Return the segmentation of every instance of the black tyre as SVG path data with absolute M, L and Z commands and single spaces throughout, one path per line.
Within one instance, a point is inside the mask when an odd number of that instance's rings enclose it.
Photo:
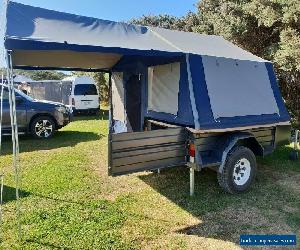
M 36 118 L 31 122 L 31 128 L 30 126 L 31 133 L 35 138 L 42 139 L 46 139 L 50 138 L 54 135 L 55 131 L 55 123 L 51 117 L 47 116 L 40 116 Z
M 257 170 L 256 158 L 253 152 L 249 148 L 242 146 L 237 146 L 232 149 L 229 153 L 226 160 L 222 173 L 218 172 L 218 181 L 220 186 L 227 192 L 232 194 L 244 192 L 248 190 L 253 182 L 254 182 Z

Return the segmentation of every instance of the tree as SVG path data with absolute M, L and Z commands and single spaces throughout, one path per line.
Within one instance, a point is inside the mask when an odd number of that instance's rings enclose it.
M 21 71 L 20 74 L 24 73 L 23 74 L 27 75 L 34 80 L 38 81 L 41 80 L 61 80 L 67 76 L 67 75 L 62 72 L 56 71 L 50 71 L 38 70 L 40 71 Z
M 36 70 L 32 71 L 24 70 L 20 70 L 16 69 L 15 71 L 14 69 L 14 74 L 19 75 L 23 75 L 29 77 L 33 80 L 39 81 L 42 80 L 61 80 L 67 76 L 67 75 L 62 72 L 56 71 Z M 2 69 L 4 68 L 0 69 L 0 74 L 2 74 L 6 75 L 6 69 Z
M 190 12 L 185 16 L 181 18 L 179 18 L 169 15 L 163 15 L 153 16 L 155 15 L 145 16 L 145 15 L 141 17 L 136 19 L 132 19 L 130 22 L 134 24 L 142 25 L 147 26 L 158 27 L 175 30 L 188 31 L 192 32 L 194 27 L 198 25 L 199 24 L 199 20 L 197 14 Z

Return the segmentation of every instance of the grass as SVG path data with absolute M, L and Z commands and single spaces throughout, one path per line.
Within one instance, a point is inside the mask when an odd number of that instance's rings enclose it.
M 176 168 L 163 171 L 159 174 L 149 172 L 114 178 L 107 176 L 107 143 L 108 121 L 91 117 L 81 117 L 57 133 L 53 139 L 41 141 L 25 137 L 20 139 L 22 175 L 22 191 L 21 208 L 22 242 L 17 241 L 17 221 L 15 207 L 14 175 L 11 166 L 11 144 L 8 137 L 4 140 L 3 153 L 0 159 L 0 167 L 5 173 L 4 204 L 4 216 L 1 231 L 1 249 L 209 249 L 239 249 L 239 234 L 260 234 L 267 233 L 278 234 L 295 233 L 300 236 L 300 161 L 292 162 L 287 159 L 291 147 L 280 148 L 271 156 L 259 160 L 259 171 L 256 183 L 250 192 L 236 196 L 226 194 L 217 185 L 215 172 L 203 171 L 196 174 L 196 195 L 192 198 L 188 197 L 189 179 L 187 168 Z

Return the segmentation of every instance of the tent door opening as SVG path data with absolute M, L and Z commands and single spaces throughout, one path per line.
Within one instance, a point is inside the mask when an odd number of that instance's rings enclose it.
M 108 157 L 109 161 L 108 168 L 110 175 L 115 176 L 144 171 L 185 165 L 187 161 L 187 153 L 186 144 L 188 137 L 187 131 L 184 127 L 168 128 L 156 127 L 152 130 L 150 125 L 149 131 L 144 131 L 143 100 L 144 78 L 140 74 L 124 72 L 125 74 L 113 72 L 111 80 L 111 117 L 109 139 L 108 143 L 109 147 Z
M 132 74 L 131 76 L 130 74 L 128 81 L 126 81 L 125 86 L 125 96 L 126 104 L 127 116 L 133 132 L 143 131 L 142 130 L 142 122 L 141 118 L 142 114 L 142 110 L 141 97 L 142 91 L 141 76 L 137 74 Z

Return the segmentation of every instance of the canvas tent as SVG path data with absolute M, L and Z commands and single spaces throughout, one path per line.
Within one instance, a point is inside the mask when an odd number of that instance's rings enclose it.
M 29 6 L 13 2 L 9 2 L 7 9 L 7 26 L 5 38 L 5 47 L 10 53 L 13 67 L 23 69 L 52 69 L 102 71 L 110 72 L 112 78 L 113 106 L 114 124 L 118 124 L 115 132 L 138 131 L 143 130 L 143 123 L 146 118 L 153 119 L 183 126 L 191 127 L 197 130 L 209 130 L 284 123 L 289 121 L 289 116 L 280 94 L 272 64 L 238 47 L 218 36 L 210 36 L 128 24 L 63 13 Z

